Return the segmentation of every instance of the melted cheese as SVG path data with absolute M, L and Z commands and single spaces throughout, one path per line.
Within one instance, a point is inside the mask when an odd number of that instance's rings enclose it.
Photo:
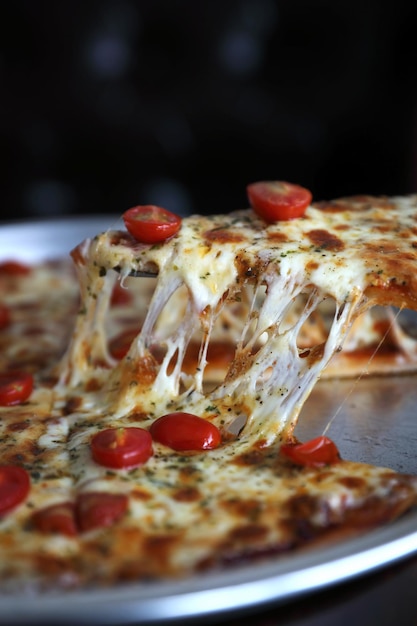
M 60 571 L 58 585 L 77 585 L 183 575 L 250 555 L 291 550 L 339 525 L 350 529 L 387 521 L 413 505 L 416 497 L 415 480 L 384 469 L 344 461 L 323 469 L 296 467 L 278 455 L 281 441 L 290 437 L 302 405 L 334 353 L 339 350 L 356 315 L 375 303 L 415 305 L 417 290 L 414 280 L 417 258 L 412 245 L 417 213 L 417 200 L 413 196 L 390 203 L 375 200 L 358 210 L 351 205 L 308 209 L 304 219 L 268 226 L 248 210 L 221 216 L 186 218 L 178 235 L 158 247 L 139 244 L 123 232 L 109 231 L 83 242 L 73 253 L 80 283 L 81 305 L 68 351 L 53 372 L 59 380 L 53 389 L 37 377 L 37 389 L 27 405 L 0 411 L 2 434 L 0 453 L 5 462 L 14 462 L 18 453 L 32 473 L 32 489 L 28 501 L 0 521 L 0 579 L 44 578 L 49 586 Z M 129 470 L 112 471 L 93 462 L 90 448 L 91 436 L 104 428 L 118 426 L 148 427 L 158 416 L 174 410 L 187 410 L 215 423 L 222 432 L 222 444 L 214 451 L 178 453 L 154 441 L 154 454 L 145 465 Z M 36 533 L 30 525 L 33 511 L 54 503 L 73 501 L 78 494 L 93 490 L 129 495 L 128 515 L 109 529 L 98 529 L 72 538 Z M 142 271 L 156 271 L 155 288 L 147 307 L 140 301 L 137 313 L 141 328 L 127 355 L 118 363 L 109 353 L 109 338 L 119 322 L 109 303 L 118 275 L 124 283 L 143 280 L 129 275 Z M 223 380 L 214 387 L 206 385 L 207 352 L 213 337 L 229 336 L 228 323 L 239 316 L 240 324 L 232 326 L 236 353 Z M 332 313 L 323 341 L 306 348 L 302 332 L 330 300 Z M 197 337 L 201 342 L 197 370 L 192 375 L 183 368 L 189 342 Z M 387 257 L 386 249 L 396 243 L 394 257 Z M 162 357 L 155 358 L 155 343 Z
M 97 364 L 103 362 L 112 367 L 110 377 L 107 368 L 100 382 L 99 402 L 117 419 L 135 411 L 147 414 L 151 419 L 171 410 L 186 410 L 217 421 L 205 407 L 215 405 L 217 414 L 230 425 L 240 415 L 247 421 L 240 438 L 251 444 L 255 438 L 269 442 L 292 430 L 302 405 L 334 353 L 340 350 L 355 316 L 374 303 L 375 297 L 368 299 L 366 294 L 370 287 L 385 294 L 393 280 L 384 256 L 388 237 L 386 227 L 401 210 L 401 226 L 407 234 L 413 227 L 416 210 L 416 198 L 399 199 L 390 209 L 383 200 L 355 213 L 355 221 L 347 210 L 330 211 L 309 207 L 305 218 L 282 224 L 267 225 L 249 210 L 211 217 L 194 216 L 184 219 L 179 235 L 161 245 L 151 246 L 137 243 L 125 233 L 109 231 L 83 243 L 76 253 L 84 298 L 84 314 L 79 316 L 75 338 L 61 373 L 61 380 L 76 386 L 93 376 L 97 379 Z M 116 274 L 115 269 L 123 276 L 150 269 L 158 273 L 155 291 L 141 329 L 126 358 L 114 367 L 107 355 L 104 319 L 110 293 Z M 246 311 L 246 318 L 236 342 L 236 353 L 224 381 L 213 390 L 205 391 L 204 380 L 208 346 L 219 319 L 244 296 L 248 284 L 252 285 L 253 299 Z M 299 346 L 303 327 L 326 300 L 334 302 L 334 311 L 324 343 L 304 351 Z M 193 377 L 183 372 L 182 365 L 190 339 L 199 332 L 202 339 L 198 367 Z M 184 299 L 183 318 L 161 338 L 161 319 L 166 318 L 179 289 Z M 155 363 L 149 348 L 157 342 L 166 353 L 161 363 Z M 288 323 L 294 302 L 302 297 L 304 305 L 297 318 Z M 409 258 L 413 250 L 407 241 Z

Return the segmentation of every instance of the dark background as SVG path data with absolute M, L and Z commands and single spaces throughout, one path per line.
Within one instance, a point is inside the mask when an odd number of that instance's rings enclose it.
M 1 203 L 3 220 L 87 213 L 120 213 L 134 204 L 156 203 L 181 213 L 225 211 L 246 206 L 246 184 L 261 179 L 285 179 L 310 187 L 316 200 L 355 193 L 396 194 L 417 192 L 417 3 L 405 1 L 267 0 L 142 0 L 58 1 L 12 0 L 0 3 L 0 79 Z

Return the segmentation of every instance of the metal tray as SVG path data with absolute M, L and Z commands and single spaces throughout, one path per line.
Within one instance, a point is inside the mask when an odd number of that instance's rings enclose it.
M 281 604 L 387 566 L 417 552 L 417 511 L 412 511 L 398 521 L 354 539 L 296 554 L 282 556 L 248 566 L 197 576 L 186 580 L 144 584 L 131 584 L 101 591 L 83 591 L 0 598 L 0 624 L 12 624 L 144 624 L 171 623 L 205 618 L 216 620 L 236 612 L 252 611 L 273 604 Z M 345 458 L 390 467 L 401 472 L 417 474 L 417 433 L 415 409 L 417 402 L 417 375 L 319 382 L 302 411 L 296 434 L 305 439 L 321 433 L 333 417 L 329 432 Z M 89 216 L 80 218 L 59 218 L 55 220 L 0 224 L 0 259 L 11 258 L 33 261 L 65 255 L 84 238 L 121 224 L 115 216 L 98 217 Z

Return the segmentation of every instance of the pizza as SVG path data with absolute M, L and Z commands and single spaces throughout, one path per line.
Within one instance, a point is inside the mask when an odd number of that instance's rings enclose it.
M 320 543 L 340 540 L 394 520 L 416 506 L 417 478 L 387 468 L 342 459 L 336 443 L 319 432 L 311 441 L 298 441 L 293 433 L 301 410 L 320 377 L 372 372 L 371 364 L 383 353 L 375 372 L 384 373 L 416 367 L 414 331 L 400 323 L 400 312 L 417 310 L 417 197 L 356 197 L 312 204 L 310 191 L 289 183 L 274 181 L 248 185 L 249 208 L 206 216 L 179 217 L 157 206 L 137 206 L 123 213 L 124 225 L 81 241 L 66 258 L 30 267 L 11 259 L 0 265 L 0 433 L 0 588 L 3 593 L 88 588 L 178 578 L 308 549 Z

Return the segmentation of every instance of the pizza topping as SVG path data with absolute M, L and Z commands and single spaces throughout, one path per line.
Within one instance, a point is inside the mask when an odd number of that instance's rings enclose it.
M 79 495 L 75 503 L 69 501 L 57 503 L 36 511 L 32 517 L 32 523 L 39 532 L 46 534 L 60 534 L 73 537 L 80 533 L 97 528 L 110 526 L 121 518 L 127 510 L 128 502 L 128 497 L 124 495 L 101 492 L 87 492 Z
M 28 472 L 23 467 L 12 465 L 0 465 L 0 515 L 6 513 L 24 501 L 29 493 L 30 487 L 30 480 Z
M 115 359 L 119 360 L 125 357 L 130 348 L 133 341 L 138 334 L 140 329 L 134 328 L 126 328 L 118 334 L 116 336 L 112 337 L 109 343 L 109 351 L 111 356 Z
M 163 416 L 154 421 L 150 428 L 150 433 L 155 440 L 177 451 L 188 451 L 207 450 L 216 448 L 221 442 L 221 435 L 219 430 L 215 425 L 208 421 L 195 415 L 184 412 L 175 412 Z
M 12 260 L 0 262 L 0 276 L 23 276 L 28 275 L 31 271 L 31 266 L 27 264 L 20 261 Z
M 0 304 L 0 330 L 5 328 L 9 325 L 11 321 L 11 317 L 10 310 L 8 306 L 4 304 Z
M 128 497 L 124 494 L 117 494 L 101 492 L 86 492 L 78 495 L 76 506 L 76 514 L 77 524 L 80 531 L 84 532 L 98 528 L 110 526 L 119 520 L 126 513 L 128 506 Z
M 320 466 L 332 464 L 340 461 L 340 454 L 334 442 L 326 436 L 320 436 L 304 443 L 288 444 L 281 445 L 281 454 L 288 458 L 298 465 L 319 467 Z
M 20 372 L 4 372 L 0 374 L 0 406 L 10 406 L 20 404 L 27 400 L 31 394 L 33 389 L 33 377 L 30 373 Z
M 135 427 L 122 428 L 110 428 L 99 432 L 94 435 L 91 441 L 91 450 L 94 461 L 103 466 L 120 469 L 125 469 L 134 467 L 143 464 L 151 457 L 153 452 L 151 436 L 147 430 Z
M 173 236 L 179 231 L 181 224 L 181 218 L 173 213 L 163 208 L 153 205 L 135 206 L 127 211 L 123 214 L 123 219 L 127 229 L 132 236 L 138 241 L 142 243 L 153 244 L 161 242 Z
M 110 302 L 111 306 L 121 306 L 130 305 L 133 300 L 132 293 L 118 281 L 114 286 L 112 293 Z
M 247 186 L 247 192 L 249 201 L 254 211 L 267 222 L 271 222 L 289 220 L 303 216 L 312 199 L 312 195 L 310 191 L 298 185 L 282 181 L 263 181 L 261 182 L 253 183 Z
M 32 518 L 32 522 L 37 530 L 43 533 L 63 534 L 71 537 L 77 535 L 77 528 L 75 518 L 75 508 L 73 502 L 61 502 L 36 511 Z

